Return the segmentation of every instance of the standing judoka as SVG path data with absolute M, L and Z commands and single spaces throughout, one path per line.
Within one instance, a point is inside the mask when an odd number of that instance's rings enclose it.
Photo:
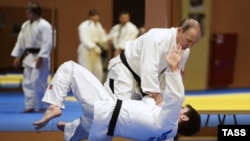
M 122 101 L 117 99 L 114 95 L 109 93 L 93 75 L 85 69 L 72 61 L 67 62 L 60 66 L 49 86 L 42 101 L 50 104 L 50 105 L 45 114 L 39 121 L 33 123 L 37 129 L 44 127 L 51 119 L 61 115 L 61 108 L 64 108 L 64 99 L 67 95 L 68 92 L 72 90 L 73 94 L 80 103 L 83 111 L 83 115 L 80 119 L 82 123 L 81 130 L 81 138 L 75 138 L 73 139 L 65 138 L 65 140 L 72 140 L 76 141 L 84 139 L 105 141 L 112 140 L 112 136 L 118 136 L 138 140 L 147 140 L 151 141 L 156 140 L 165 140 L 174 137 L 177 131 L 177 126 L 179 132 L 185 135 L 191 135 L 197 132 L 200 128 L 200 115 L 189 105 L 182 107 L 184 96 L 184 89 L 179 68 L 179 64 L 182 52 L 180 48 L 175 50 L 166 58 L 169 68 L 164 71 L 165 75 L 165 79 L 166 86 L 163 92 L 163 101 L 160 106 L 156 104 L 154 99 L 149 96 L 144 97 L 142 101 L 134 100 L 126 100 Z M 68 132 L 75 132 L 65 128 L 65 135 Z
M 114 57 L 115 56 L 119 55 L 122 50 L 124 50 L 125 46 L 125 42 L 129 40 L 133 40 L 136 39 L 139 33 L 139 31 L 137 27 L 130 21 L 130 16 L 129 12 L 125 11 L 122 11 L 119 16 L 119 23 L 113 26 L 109 33 L 109 38 L 111 41 L 115 51 L 114 53 Z
M 197 20 L 191 19 L 185 19 L 177 27 L 167 28 L 154 28 L 145 33 L 135 40 L 133 40 L 126 42 L 124 51 L 118 56 L 112 59 L 109 63 L 107 80 L 104 84 L 106 88 L 111 90 L 118 98 L 125 99 L 130 98 L 134 99 L 139 98 L 146 95 L 151 95 L 155 99 L 157 104 L 161 103 L 162 97 L 160 93 L 159 77 L 162 72 L 168 67 L 165 61 L 165 55 L 169 54 L 170 50 L 175 47 L 179 45 L 182 49 L 184 53 L 180 65 L 181 73 L 183 74 L 185 65 L 190 53 L 190 48 L 200 39 L 201 35 L 201 29 L 200 25 Z
M 103 78 L 103 66 L 102 61 L 101 54 L 103 50 L 107 49 L 107 46 L 108 38 L 106 33 L 100 22 L 99 23 L 100 19 L 99 12 L 94 9 L 90 9 L 88 14 L 89 18 L 81 23 L 78 28 L 79 36 L 80 40 L 80 44 L 77 51 L 78 55 L 78 63 L 86 68 L 91 72 L 92 72 L 101 82 Z
M 15 57 L 13 64 L 15 68 L 20 65 L 21 61 L 20 59 L 22 55 L 25 55 L 24 59 L 22 63 L 24 68 L 23 77 L 22 87 L 24 92 L 25 100 L 25 110 L 22 112 L 27 113 L 34 112 L 37 107 L 39 112 L 45 111 L 46 107 L 41 101 L 45 91 L 47 84 L 48 77 L 50 73 L 50 55 L 52 47 L 52 28 L 51 24 L 41 17 L 42 13 L 41 7 L 38 3 L 30 2 L 27 7 L 26 13 L 28 18 L 28 20 L 23 23 L 20 31 L 14 48 L 11 53 L 11 56 Z

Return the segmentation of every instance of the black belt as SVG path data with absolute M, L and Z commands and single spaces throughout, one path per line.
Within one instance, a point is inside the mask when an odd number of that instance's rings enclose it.
M 39 53 L 40 49 L 41 48 L 26 48 L 25 51 L 25 53 L 28 53 L 26 54 L 30 53 L 35 54 Z
M 134 77 L 134 78 L 137 82 L 140 88 L 140 93 L 141 91 L 142 96 L 146 96 L 147 94 L 142 91 L 141 84 L 141 80 L 139 76 L 132 70 L 127 61 L 123 50 L 120 54 L 120 58 L 123 64 L 127 67 Z
M 117 100 L 114 111 L 113 112 L 111 119 L 109 123 L 109 125 L 107 135 L 109 136 L 113 136 L 114 135 L 114 131 L 116 126 L 116 124 L 119 114 L 122 104 L 122 100 L 117 99 Z

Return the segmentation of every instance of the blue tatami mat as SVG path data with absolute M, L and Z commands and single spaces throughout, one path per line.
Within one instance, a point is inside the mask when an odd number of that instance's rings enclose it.
M 38 120 L 42 117 L 44 113 L 21 113 L 24 109 L 24 98 L 23 93 L 19 92 L 7 92 L 9 93 L 4 92 L 0 92 L 0 131 L 35 131 L 34 127 L 32 123 Z M 57 122 L 60 121 L 71 121 L 77 118 L 82 114 L 81 109 L 79 103 L 75 102 L 67 101 L 65 103 L 65 107 L 66 107 L 63 111 L 63 113 L 60 117 L 52 119 L 42 130 L 47 131 L 51 131 L 58 130 L 56 126 Z
M 0 92 L 0 131 L 35 131 L 34 127 L 32 124 L 33 122 L 38 120 L 42 117 L 44 113 L 22 113 L 20 112 L 24 110 L 24 97 L 22 92 Z M 57 122 L 60 121 L 71 121 L 79 117 L 82 113 L 79 102 L 73 101 L 66 101 L 65 103 L 65 107 L 66 107 L 63 111 L 63 112 L 62 116 L 53 119 L 47 124 L 48 125 L 41 130 L 43 131 L 54 131 L 58 130 L 56 126 Z M 240 114 L 236 115 L 236 116 L 238 124 L 241 124 L 250 125 L 250 116 L 249 114 L 239 115 Z M 210 118 L 207 127 L 215 127 L 219 124 L 219 120 L 217 115 L 210 115 Z M 232 115 L 227 115 L 226 117 L 225 124 L 234 124 L 234 120 Z M 201 125 L 204 126 L 206 121 L 207 115 L 201 115 Z

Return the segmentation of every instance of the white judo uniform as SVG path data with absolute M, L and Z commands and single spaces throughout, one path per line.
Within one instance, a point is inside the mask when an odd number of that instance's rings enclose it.
M 121 24 L 117 24 L 113 26 L 109 33 L 108 37 L 112 40 L 112 43 L 116 51 L 117 48 L 118 49 L 124 49 L 125 47 L 125 42 L 127 41 L 136 39 L 139 33 L 139 31 L 137 27 L 132 23 L 131 22 L 127 22 L 125 25 L 121 26 Z
M 43 101 L 64 108 L 64 99 L 69 91 L 73 91 L 73 94 L 80 103 L 83 111 L 83 116 L 77 121 L 81 120 L 82 125 L 78 127 L 81 128 L 82 132 L 81 138 L 69 139 L 71 138 L 65 138 L 65 140 L 77 140 L 88 139 L 90 141 L 111 141 L 112 137 L 107 135 L 109 124 L 117 99 L 114 95 L 107 91 L 99 81 L 89 71 L 72 61 L 68 61 L 61 65 L 54 76 L 44 95 Z M 165 140 L 173 137 L 177 134 L 178 118 L 184 99 L 184 88 L 180 72 L 172 72 L 164 71 L 165 75 L 165 80 L 166 86 L 163 92 L 163 101 L 160 106 L 155 104 L 155 100 L 147 96 L 140 101 L 127 99 L 123 101 L 115 128 L 114 132 L 114 136 L 118 136 L 136 140 L 147 141 Z M 65 132 L 72 132 L 65 126 Z
M 146 79 L 141 78 L 142 81 L 152 81 L 154 82 L 147 85 L 144 82 L 145 87 L 150 86 L 147 90 L 152 89 L 150 90 L 160 91 L 160 85 L 164 84 L 164 83 L 160 84 L 160 77 L 166 77 L 162 73 L 167 66 L 165 59 L 165 55 L 169 53 L 172 48 L 176 46 L 176 28 L 169 29 L 153 29 L 138 39 L 131 41 L 127 41 L 125 52 L 128 50 L 131 55 L 129 61 L 129 65 L 131 63 L 135 64 L 131 68 L 138 74 L 143 74 Z M 122 100 L 129 99 L 133 99 L 140 100 L 142 97 L 138 84 L 131 73 L 127 68 L 121 61 L 120 56 L 117 56 L 110 61 L 108 69 L 109 69 L 108 77 L 104 85 L 108 92 L 113 93 L 110 87 L 110 79 L 114 79 L 114 94 L 117 98 Z M 75 138 L 72 136 L 81 137 L 76 133 L 81 133 L 81 126 L 82 124 L 80 119 L 77 119 L 71 123 L 67 122 L 65 127 L 69 127 L 69 131 L 65 133 L 65 139 L 70 137 Z M 181 70 L 184 71 L 185 65 L 190 53 L 190 49 L 185 49 L 180 65 Z M 144 68 L 141 72 L 138 72 L 140 65 Z M 146 78 L 148 77 L 156 77 L 154 78 Z M 149 85 L 152 84 L 153 87 Z
M 165 56 L 169 54 L 172 48 L 173 48 L 177 45 L 176 36 L 177 32 L 177 28 L 169 28 L 171 29 L 163 28 L 154 28 L 149 31 L 135 40 L 130 41 L 126 42 L 125 48 L 124 52 L 128 63 L 131 68 L 141 79 L 141 87 L 144 92 L 156 92 L 161 93 L 160 88 L 158 77 L 167 67 L 166 61 L 165 60 Z M 111 60 L 110 60 L 108 68 L 108 74 L 107 79 L 104 85 L 106 89 L 110 89 L 110 79 L 114 80 L 114 94 L 120 99 L 140 99 L 141 95 L 137 81 L 134 78 L 132 74 L 128 69 L 122 62 L 119 55 Z M 190 53 L 190 49 L 188 47 L 184 52 L 180 65 L 181 70 L 184 71 L 185 65 Z
M 108 37 L 105 31 L 102 26 L 99 22 L 95 24 L 92 20 L 86 20 L 79 25 L 78 30 L 80 41 L 77 52 L 78 54 L 78 63 L 86 68 L 90 71 L 101 81 L 102 81 L 103 77 L 103 67 L 101 55 L 96 53 L 93 49 L 97 47 L 98 47 L 97 43 L 105 48 L 107 48 L 107 45 Z
M 52 25 L 42 18 L 40 18 L 30 23 L 29 19 L 22 24 L 21 30 L 19 33 L 17 41 L 11 53 L 11 56 L 20 58 L 25 52 L 26 49 L 40 49 L 40 51 L 36 53 L 26 53 L 26 54 L 22 63 L 24 68 L 23 77 L 22 87 L 24 92 L 25 98 L 25 108 L 30 109 L 35 108 L 44 109 L 46 108 L 44 104 L 41 100 L 45 91 L 47 84 L 48 77 L 50 73 L 50 55 L 52 47 Z M 41 67 L 35 69 L 36 63 L 35 59 L 38 57 L 42 57 L 43 59 Z

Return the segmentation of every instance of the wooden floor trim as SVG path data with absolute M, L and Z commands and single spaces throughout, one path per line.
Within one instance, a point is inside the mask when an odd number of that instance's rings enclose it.
M 35 132 L 29 131 L 31 132 L 25 131 L 27 132 L 23 132 L 19 131 L 21 132 L 0 132 L 0 140 L 3 141 L 46 141 L 62 141 L 64 140 L 63 136 L 63 132 L 59 131 L 45 131 Z M 201 128 L 201 131 L 196 135 L 191 137 L 179 136 L 178 140 L 181 141 L 199 141 L 197 140 L 204 141 L 216 141 L 217 139 L 217 128 L 213 127 L 208 127 L 206 128 Z M 114 138 L 113 141 L 130 141 L 132 140 L 121 138 Z

